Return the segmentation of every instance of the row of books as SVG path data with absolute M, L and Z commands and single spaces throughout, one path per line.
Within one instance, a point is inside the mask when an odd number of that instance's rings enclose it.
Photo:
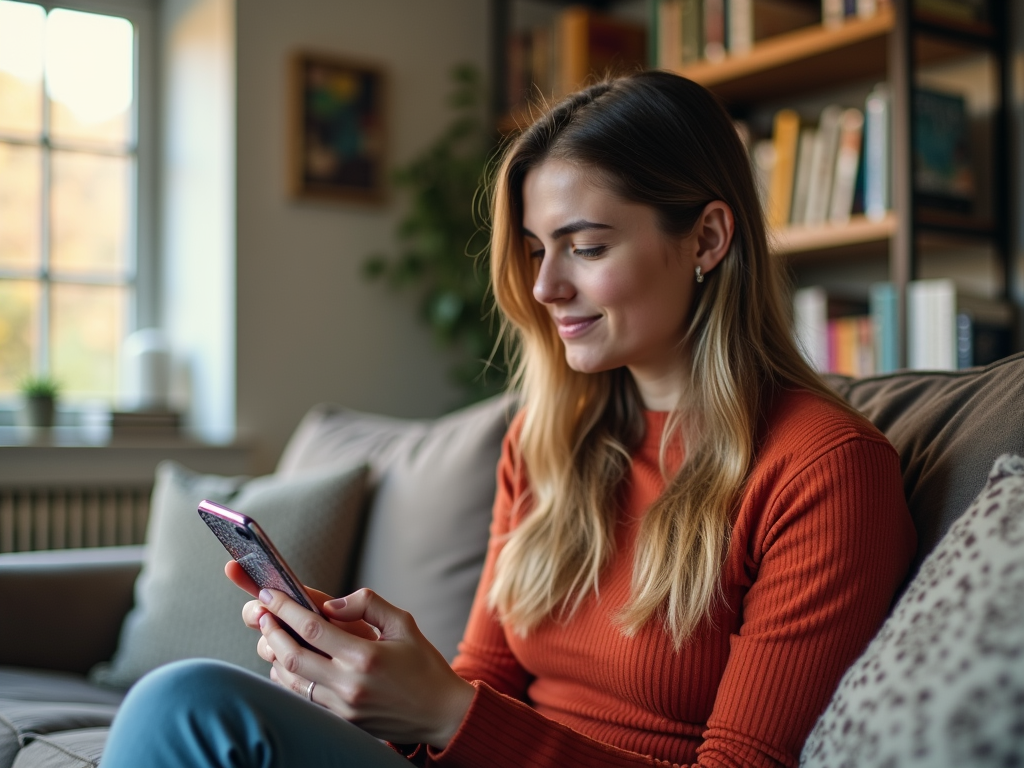
M 751 144 L 752 160 L 770 226 L 845 224 L 853 213 L 863 212 L 870 220 L 882 219 L 891 206 L 891 100 L 886 84 L 879 84 L 867 96 L 863 110 L 832 105 L 824 107 L 816 125 L 804 125 L 796 111 L 784 108 L 775 114 L 772 137 Z M 919 88 L 914 90 L 914 112 L 913 135 L 915 193 L 922 204 L 970 213 L 976 196 L 976 177 L 970 145 L 971 136 L 966 99 L 960 95 Z
M 831 295 L 823 287 L 815 286 L 799 289 L 794 293 L 794 327 L 798 343 L 807 360 L 818 371 L 860 377 L 891 372 L 898 368 L 899 333 L 897 293 L 892 283 L 878 283 L 871 286 L 867 301 Z M 1012 309 L 1008 304 L 959 294 L 952 279 L 914 280 L 907 286 L 907 368 L 918 370 L 955 370 L 993 362 L 1012 353 Z
M 871 219 L 881 219 L 890 207 L 890 101 L 887 87 L 881 83 L 868 95 L 864 110 L 831 105 L 824 108 L 816 125 L 802 125 L 798 113 L 787 108 L 775 114 L 772 137 L 755 142 L 751 145 L 752 162 L 770 227 L 779 228 L 789 225 L 819 226 L 826 223 L 845 224 L 853 213 L 863 211 Z
M 702 60 L 717 62 L 729 55 L 742 55 L 750 51 L 755 42 L 793 30 L 821 23 L 828 26 L 841 24 L 849 17 L 871 18 L 887 0 L 822 0 L 820 7 L 800 0 L 657 0 L 653 4 L 651 66 L 666 69 L 674 69 Z

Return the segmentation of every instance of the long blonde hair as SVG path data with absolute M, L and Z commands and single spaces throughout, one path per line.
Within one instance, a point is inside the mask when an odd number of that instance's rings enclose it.
M 630 456 L 644 437 L 643 403 L 626 369 L 584 375 L 567 367 L 561 340 L 547 312 L 532 296 L 533 268 L 522 233 L 522 185 L 527 172 L 552 157 L 604 172 L 621 198 L 653 207 L 665 234 L 688 234 L 709 201 L 727 202 L 736 220 L 731 250 L 696 291 L 685 345 L 692 361 L 682 404 L 670 414 L 662 440 L 662 452 L 671 440 L 684 440 L 686 459 L 644 517 L 636 544 L 631 597 L 619 617 L 624 633 L 632 635 L 653 618 L 659 618 L 679 648 L 710 613 L 720 592 L 721 567 L 728 550 L 732 517 L 753 461 L 758 421 L 781 387 L 809 389 L 845 407 L 804 361 L 793 342 L 784 276 L 770 252 L 748 158 L 726 112 L 708 91 L 687 79 L 661 72 L 648 72 L 597 84 L 563 99 L 518 136 L 507 148 L 493 190 L 491 276 L 496 302 L 519 351 L 513 379 L 525 411 L 519 447 L 529 477 L 528 511 L 503 545 L 489 599 L 504 623 L 523 635 L 547 617 L 569 615 L 585 596 L 598 590 L 601 571 L 614 552 L 617 490 L 630 471 Z

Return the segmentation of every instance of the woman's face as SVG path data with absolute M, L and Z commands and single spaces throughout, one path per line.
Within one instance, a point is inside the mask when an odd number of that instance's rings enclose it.
M 661 231 L 654 208 L 624 200 L 611 192 L 601 173 L 551 158 L 528 172 L 523 185 L 523 231 L 535 264 L 534 298 L 546 307 L 565 346 L 566 361 L 572 369 L 589 374 L 625 366 L 631 370 L 648 407 L 673 408 L 687 360 L 680 344 L 685 333 L 695 286 L 696 236 L 668 236 Z

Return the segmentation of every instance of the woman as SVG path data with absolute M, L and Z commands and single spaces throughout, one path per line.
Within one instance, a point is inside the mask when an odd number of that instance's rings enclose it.
M 220 664 L 176 665 L 153 674 L 130 695 L 114 727 L 104 766 L 128 765 L 143 747 L 176 765 L 400 765 L 398 754 L 365 735 L 386 739 L 421 763 L 458 766 L 652 765 L 655 761 L 708 765 L 795 765 L 804 739 L 844 671 L 878 627 L 913 555 L 915 537 L 903 497 L 897 454 L 882 435 L 835 396 L 805 364 L 792 340 L 778 264 L 771 259 L 748 159 L 727 115 L 706 90 L 682 78 L 654 71 L 597 85 L 565 98 L 509 146 L 494 188 L 491 266 L 495 298 L 521 350 L 514 382 L 524 404 L 504 443 L 489 553 L 460 654 L 450 668 L 418 631 L 411 617 L 366 590 L 323 604 L 331 622 L 318 619 L 275 592 L 264 592 L 243 610 L 246 623 L 262 632 L 256 651 L 273 664 L 271 679 L 319 706 Z M 278 622 L 288 623 L 327 656 L 303 651 Z M 232 563 L 228 575 L 255 595 L 255 588 Z

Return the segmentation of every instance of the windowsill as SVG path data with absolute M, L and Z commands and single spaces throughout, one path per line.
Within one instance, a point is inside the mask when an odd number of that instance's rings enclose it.
M 101 425 L 91 426 L 58 426 L 46 428 L 4 425 L 0 427 L 0 447 L 104 446 L 111 442 L 111 431 L 109 427 Z

